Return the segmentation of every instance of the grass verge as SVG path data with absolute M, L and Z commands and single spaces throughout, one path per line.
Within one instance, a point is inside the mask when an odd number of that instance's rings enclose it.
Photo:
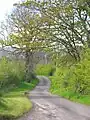
M 0 107 L 0 120 L 11 120 L 16 118 L 22 115 L 27 112 L 32 108 L 32 104 L 29 99 L 25 96 L 25 92 L 32 90 L 37 84 L 38 82 L 38 80 L 34 80 L 30 83 L 23 82 L 16 88 L 12 89 L 12 91 L 8 91 L 10 92 L 4 94 L 3 97 L 0 98 L 1 99 L 0 102 L 1 100 Z

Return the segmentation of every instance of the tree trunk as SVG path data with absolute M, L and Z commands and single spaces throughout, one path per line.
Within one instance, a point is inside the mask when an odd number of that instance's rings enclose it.
M 26 81 L 29 82 L 33 79 L 35 78 L 34 69 L 34 63 L 33 56 L 33 52 L 32 52 L 28 50 L 27 52 L 26 50 Z
M 88 30 L 87 35 L 87 40 L 88 46 L 90 49 L 90 30 Z

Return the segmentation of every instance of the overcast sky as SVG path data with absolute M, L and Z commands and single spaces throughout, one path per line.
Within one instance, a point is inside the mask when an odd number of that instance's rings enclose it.
M 0 0 L 0 21 L 4 20 L 5 14 L 10 12 L 12 8 L 14 3 L 18 2 L 20 0 Z

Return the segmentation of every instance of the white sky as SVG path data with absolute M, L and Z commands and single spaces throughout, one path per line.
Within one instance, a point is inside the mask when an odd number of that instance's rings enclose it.
M 7 13 L 9 13 L 12 8 L 14 3 L 18 2 L 20 0 L 0 0 L 0 21 L 4 20 L 6 12 Z

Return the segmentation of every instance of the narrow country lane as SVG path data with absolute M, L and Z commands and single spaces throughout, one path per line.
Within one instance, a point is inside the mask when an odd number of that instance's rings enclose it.
M 19 119 L 20 120 L 90 120 L 90 106 L 87 106 L 72 102 L 63 98 L 59 97 L 55 95 L 51 95 L 48 91 L 50 86 L 50 82 L 48 78 L 43 76 L 38 76 L 38 77 L 40 81 L 36 88 L 31 92 L 30 93 L 30 100 L 32 101 L 33 105 L 33 107 L 31 111 L 27 114 Z

